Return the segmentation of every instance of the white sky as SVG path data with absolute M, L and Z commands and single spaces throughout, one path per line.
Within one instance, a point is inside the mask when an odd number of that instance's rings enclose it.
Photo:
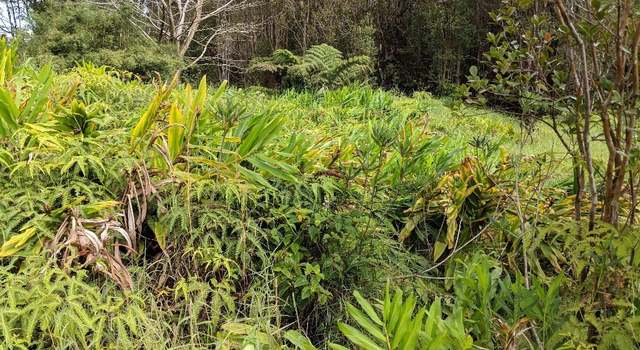
M 3 34 L 10 35 L 9 30 L 9 24 L 8 26 L 9 21 L 8 18 L 6 0 L 0 0 L 0 34 Z

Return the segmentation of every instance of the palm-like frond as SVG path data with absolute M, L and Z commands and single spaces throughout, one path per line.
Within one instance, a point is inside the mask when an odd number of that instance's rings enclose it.
M 398 349 L 405 350 L 422 349 L 429 350 L 440 349 L 447 350 L 472 349 L 473 341 L 471 337 L 465 333 L 461 312 L 456 311 L 446 319 L 442 318 L 441 304 L 439 299 L 435 300 L 429 309 L 418 307 L 415 298 L 411 295 L 404 297 L 402 291 L 397 289 L 392 296 L 387 286 L 384 302 L 374 306 L 370 303 L 356 291 L 354 296 L 359 306 L 359 308 L 347 302 L 347 310 L 352 319 L 357 323 L 358 327 L 351 326 L 345 323 L 339 323 L 339 328 L 348 340 L 359 348 L 363 349 L 384 350 L 393 350 Z
M 284 75 L 284 82 L 293 87 L 333 88 L 350 84 L 354 82 L 365 80 L 371 72 L 371 62 L 367 56 L 357 56 L 345 59 L 342 52 L 327 44 L 313 45 L 301 56 L 297 56 L 287 50 L 276 50 L 271 57 L 255 58 L 250 65 L 249 71 L 276 73 Z

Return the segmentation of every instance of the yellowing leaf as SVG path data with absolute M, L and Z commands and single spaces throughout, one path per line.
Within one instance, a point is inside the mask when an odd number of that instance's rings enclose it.
M 252 329 L 252 327 L 246 324 L 235 322 L 228 322 L 222 325 L 222 329 L 232 334 L 244 335 L 249 333 Z
M 130 141 L 131 145 L 134 146 L 140 138 L 146 134 L 153 123 L 157 119 L 163 103 L 178 82 L 178 75 L 176 74 L 171 83 L 160 88 L 147 108 L 132 130 Z
M 166 226 L 161 224 L 160 222 L 152 222 L 151 221 L 150 226 L 156 237 L 156 240 L 161 249 L 164 251 L 166 250 L 167 242 L 168 231 Z
M 239 143 L 241 142 L 241 138 L 233 136 L 227 136 L 224 138 L 224 142 L 231 143 Z
M 82 207 L 83 212 L 87 214 L 87 215 L 91 215 L 96 214 L 104 210 L 112 208 L 119 206 L 122 202 L 112 200 L 109 200 L 105 201 L 101 201 L 88 204 Z
M 13 236 L 3 244 L 0 248 L 0 257 L 6 257 L 14 255 L 21 250 L 30 239 L 34 236 L 36 232 L 36 228 L 31 227 L 24 230 L 19 234 Z
M 184 146 L 185 119 L 182 113 L 178 107 L 176 103 L 172 103 L 168 119 L 169 125 L 167 132 L 168 143 L 169 151 L 169 157 L 173 162 L 179 156 Z
M 6 89 L 0 87 L 0 136 L 6 136 L 11 134 L 17 127 L 17 120 L 19 113 L 18 108 L 14 102 L 14 98 L 10 92 Z
M 415 215 L 408 218 L 407 222 L 401 231 L 399 237 L 399 239 L 401 242 L 405 240 L 411 236 L 419 222 L 421 222 L 424 218 L 424 214 L 419 213 Z
M 436 261 L 441 257 L 445 250 L 447 246 L 448 245 L 444 243 L 439 241 L 436 241 L 434 245 L 434 261 Z
M 198 109 L 202 109 L 202 107 L 206 99 L 207 93 L 207 83 L 206 76 L 203 76 L 199 84 L 197 95 L 193 103 L 192 113 L 196 113 Z

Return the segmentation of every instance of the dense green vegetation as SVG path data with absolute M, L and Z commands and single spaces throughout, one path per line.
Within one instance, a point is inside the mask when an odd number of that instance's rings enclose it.
M 598 344 L 604 348 L 631 349 L 639 345 L 637 230 L 631 226 L 619 231 L 604 223 L 590 232 L 572 218 L 572 169 L 559 149 L 539 142 L 550 135 L 542 131 L 526 136 L 517 124 L 506 117 L 421 93 L 406 97 L 364 86 L 350 86 L 334 90 L 274 92 L 260 89 L 209 88 L 204 78 L 196 89 L 174 82 L 145 84 L 108 69 L 83 65 L 63 74 L 27 66 L 13 67 L 14 50 L 3 49 L 2 92 L 1 209 L 2 217 L 0 339 L 6 348 L 295 348 L 331 347 L 452 349 L 493 348 L 584 348 Z
M 259 57 L 254 59 L 250 65 L 249 70 L 265 76 L 264 81 L 271 81 L 277 88 L 296 88 L 300 89 L 309 88 L 319 89 L 324 88 L 334 88 L 358 82 L 366 81 L 371 70 L 371 64 L 368 56 L 357 56 L 345 59 L 340 51 L 326 44 L 312 46 L 303 56 L 299 57 L 285 49 L 276 50 L 270 57 Z
M 72 68 L 77 64 L 84 62 L 98 63 L 143 76 L 153 75 L 156 71 L 166 78 L 170 77 L 183 63 L 172 56 L 166 46 L 159 45 L 142 35 L 128 19 L 132 16 L 130 9 L 116 12 L 106 10 L 84 3 L 51 2 L 48 6 L 34 13 L 32 21 L 33 32 L 25 38 L 21 53 L 36 63 L 43 64 L 51 63 L 58 69 Z
M 246 69 L 255 57 L 265 57 L 282 48 L 301 56 L 314 45 L 328 44 L 342 52 L 347 57 L 367 55 L 375 65 L 371 80 L 387 88 L 398 88 L 404 91 L 431 89 L 443 93 L 451 92 L 452 84 L 464 82 L 470 66 L 479 64 L 488 46 L 484 36 L 494 27 L 488 14 L 501 5 L 501 0 L 348 0 L 35 0 L 1 0 L 0 5 L 0 30 L 21 38 L 29 49 L 23 53 L 43 61 L 51 57 L 60 67 L 70 67 L 82 61 L 125 69 L 144 75 L 153 75 L 154 70 L 164 74 L 177 64 L 186 70 L 182 76 L 195 82 L 205 73 L 213 80 L 228 80 L 235 85 L 251 85 L 256 83 L 255 75 L 246 75 Z
M 638 223 L 640 164 L 637 121 L 640 113 L 640 6 L 630 0 L 337 1 L 247 0 L 10 0 L 0 1 L 0 29 L 12 36 L 0 38 L 0 349 L 437 349 L 640 349 L 640 227 Z

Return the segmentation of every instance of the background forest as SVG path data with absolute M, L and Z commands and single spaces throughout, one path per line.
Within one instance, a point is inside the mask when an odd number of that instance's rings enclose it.
M 212 0 L 94 0 L 5 0 L 4 31 L 27 41 L 21 53 L 37 60 L 53 59 L 57 67 L 70 67 L 84 59 L 145 75 L 156 71 L 168 77 L 178 65 L 185 70 L 185 77 L 197 77 L 205 73 L 212 79 L 229 80 L 232 84 L 252 85 L 259 77 L 245 73 L 252 58 L 268 56 L 277 49 L 286 49 L 300 55 L 312 46 L 325 43 L 334 47 L 347 56 L 366 55 L 376 61 L 376 70 L 372 76 L 376 83 L 387 88 L 396 87 L 406 91 L 425 89 L 436 91 L 449 89 L 449 84 L 463 82 L 471 65 L 477 65 L 488 46 L 486 35 L 491 26 L 489 13 L 500 5 L 500 0 L 455 0 L 451 1 L 401 0 L 378 1 L 364 0 L 236 0 L 232 1 Z
M 621 349 L 640 349 L 640 227 L 638 223 L 640 168 L 637 121 L 640 110 L 640 4 L 633 0 L 49 0 L 0 0 L 0 175 L 0 349 L 426 349 Z

